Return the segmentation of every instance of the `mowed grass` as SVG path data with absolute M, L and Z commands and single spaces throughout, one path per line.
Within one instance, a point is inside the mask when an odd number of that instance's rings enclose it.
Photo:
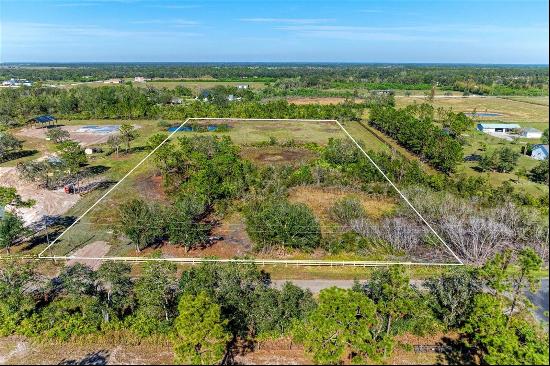
M 327 143 L 330 138 L 348 138 L 335 122 L 317 121 L 286 121 L 282 120 L 264 121 L 255 120 L 239 121 L 229 120 L 219 121 L 200 121 L 201 124 L 209 125 L 214 124 L 227 124 L 230 128 L 228 132 L 205 132 L 201 133 L 189 132 L 179 132 L 178 135 L 185 136 L 207 135 L 228 136 L 237 144 L 245 145 L 250 144 L 269 141 L 270 137 L 274 138 L 280 143 L 288 142 L 293 140 L 297 143 L 315 143 L 323 145 Z M 195 123 L 198 121 L 191 121 Z
M 530 124 L 524 127 L 536 126 L 540 129 L 548 128 L 549 118 L 549 110 L 548 106 L 528 103 L 497 97 L 479 97 L 447 98 L 437 98 L 431 103 L 435 108 L 442 107 L 447 109 L 452 107 L 455 112 L 471 112 L 475 110 L 480 113 L 485 112 L 500 113 L 501 115 L 493 117 L 487 117 L 479 118 L 480 121 L 498 121 L 523 123 L 527 122 Z M 402 97 L 396 98 L 396 105 L 401 108 L 414 103 L 425 103 L 428 101 L 423 97 L 414 97 Z
M 538 196 L 548 194 L 548 186 L 543 184 L 534 183 L 527 178 L 518 176 L 517 172 L 523 169 L 528 171 L 538 165 L 539 161 L 533 159 L 528 156 L 521 155 L 513 172 L 509 173 L 487 172 L 481 172 L 477 170 L 478 162 L 474 161 L 464 162 L 458 166 L 457 173 L 462 173 L 468 176 L 479 176 L 486 177 L 491 185 L 498 186 L 507 181 L 511 182 L 516 189 L 521 192 L 526 192 Z M 472 130 L 467 132 L 465 137 L 468 143 L 464 147 L 464 156 L 475 155 L 481 156 L 504 147 L 509 147 L 518 152 L 521 152 L 521 148 L 528 142 L 533 144 L 539 142 L 539 140 L 533 140 L 521 139 L 516 142 L 508 141 L 482 133 L 476 130 Z

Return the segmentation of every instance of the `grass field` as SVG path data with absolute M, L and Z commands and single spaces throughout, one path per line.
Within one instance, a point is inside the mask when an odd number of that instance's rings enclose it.
M 475 109 L 478 112 L 489 112 L 500 113 L 500 116 L 479 118 L 483 121 L 494 121 L 515 122 L 527 126 L 536 126 L 540 129 L 548 128 L 549 118 L 549 106 L 527 103 L 520 101 L 507 99 L 496 97 L 475 97 L 453 98 L 446 98 L 442 97 L 434 100 L 432 104 L 435 108 L 441 107 L 448 108 L 452 108 L 456 112 L 471 112 Z M 423 103 L 427 102 L 425 98 L 421 97 L 401 97 L 396 99 L 396 103 L 397 107 L 403 107 L 415 103 Z
M 533 159 L 527 156 L 521 155 L 518 161 L 516 169 L 512 173 L 484 172 L 480 172 L 476 169 L 479 163 L 473 161 L 462 163 L 458 168 L 458 173 L 463 173 L 469 176 L 482 176 L 487 177 L 488 181 L 494 185 L 497 186 L 506 181 L 510 181 L 518 191 L 525 192 L 539 196 L 548 194 L 548 185 L 535 183 L 524 177 L 519 177 L 516 173 L 522 168 L 528 171 L 538 165 L 539 161 Z M 468 131 L 466 138 L 469 144 L 464 146 L 464 153 L 465 157 L 469 155 L 483 155 L 491 152 L 497 149 L 507 146 L 520 153 L 522 147 L 528 142 L 535 143 L 539 140 L 533 140 L 521 139 L 517 142 L 512 142 L 485 134 L 475 130 Z M 486 152 L 482 150 L 486 148 Z

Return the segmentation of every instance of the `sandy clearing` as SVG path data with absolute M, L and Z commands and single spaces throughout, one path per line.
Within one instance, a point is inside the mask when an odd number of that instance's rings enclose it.
M 60 128 L 69 132 L 70 138 L 81 143 L 82 146 L 91 146 L 108 142 L 109 137 L 118 133 L 117 131 L 109 133 L 81 132 L 77 130 L 90 125 L 75 125 L 73 126 L 62 126 Z M 47 128 L 25 127 L 17 132 L 16 135 L 20 137 L 28 137 L 42 139 L 46 139 Z M 134 128 L 138 129 L 142 126 L 134 125 Z
M 33 207 L 27 208 L 19 208 L 15 209 L 8 207 L 9 211 L 16 211 L 22 218 L 26 226 L 39 221 L 45 216 L 57 216 L 65 214 L 79 199 L 79 195 L 66 194 L 62 188 L 55 190 L 49 190 L 37 187 L 36 183 L 32 183 L 26 182 L 20 179 L 15 167 L 0 167 L 0 186 L 15 187 L 19 195 L 25 200 L 33 199 L 37 202 Z
M 69 256 L 89 258 L 100 258 L 106 255 L 109 251 L 111 247 L 107 242 L 103 241 L 96 241 L 77 250 Z M 98 259 L 72 259 L 67 262 L 68 267 L 79 263 L 88 266 L 94 270 L 97 270 L 101 265 L 102 261 Z

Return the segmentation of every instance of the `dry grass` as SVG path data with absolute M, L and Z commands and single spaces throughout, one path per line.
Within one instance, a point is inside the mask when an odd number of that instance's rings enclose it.
M 379 218 L 390 212 L 396 207 L 396 203 L 392 200 L 387 198 L 376 198 L 359 191 L 347 191 L 340 188 L 332 188 L 309 186 L 299 186 L 291 189 L 289 193 L 289 200 L 298 203 L 302 203 L 308 206 L 322 222 L 326 222 L 330 221 L 327 213 L 330 207 L 338 200 L 347 196 L 352 196 L 358 199 L 362 204 L 368 216 L 374 218 Z
M 521 122 L 538 123 L 542 128 L 544 123 L 548 128 L 549 116 L 549 111 L 548 106 L 538 104 L 534 104 L 513 100 L 496 97 L 455 97 L 449 98 L 441 97 L 434 100 L 432 104 L 435 108 L 441 107 L 448 108 L 452 107 L 454 111 L 471 112 L 475 109 L 478 112 L 500 113 L 501 115 L 493 117 L 483 117 L 482 120 L 487 121 L 491 121 L 500 120 L 506 122 Z M 404 97 L 396 98 L 396 103 L 397 107 L 403 107 L 415 103 L 423 103 L 427 102 L 424 97 L 413 96 L 409 97 Z
M 242 147 L 240 155 L 245 159 L 250 160 L 255 163 L 262 166 L 273 165 L 283 165 L 287 164 L 296 165 L 302 165 L 312 160 L 316 157 L 316 154 L 310 150 L 299 148 L 290 148 L 278 146 L 269 146 L 267 147 Z

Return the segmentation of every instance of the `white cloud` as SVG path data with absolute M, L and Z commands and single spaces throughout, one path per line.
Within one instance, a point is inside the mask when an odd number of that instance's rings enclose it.
M 239 19 L 244 22 L 259 23 L 270 23 L 303 24 L 314 24 L 325 23 L 329 22 L 334 21 L 334 19 L 320 18 L 265 18 L 260 17 L 256 18 L 245 18 Z

